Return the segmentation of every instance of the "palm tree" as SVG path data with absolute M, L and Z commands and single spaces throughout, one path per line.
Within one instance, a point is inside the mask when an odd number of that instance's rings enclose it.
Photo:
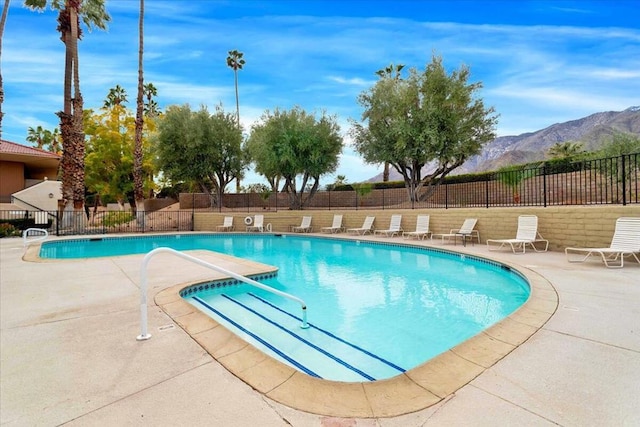
M 0 20 L 0 57 L 1 55 L 3 34 L 9 7 L 10 0 L 5 0 L 2 13 Z M 4 93 L 2 79 L 2 75 L 0 71 L 0 140 L 2 133 L 2 119 L 4 114 L 2 110 L 2 106 L 4 99 Z
M 236 102 L 237 111 L 236 118 L 238 128 L 240 128 L 239 109 L 238 82 L 238 70 L 242 69 L 246 61 L 243 58 L 243 53 L 237 50 L 233 50 L 228 52 L 228 56 L 226 59 L 227 66 L 233 69 L 234 73 L 235 88 Z M 241 189 L 242 171 L 236 178 L 236 192 L 239 193 Z
M 240 128 L 239 115 L 239 108 L 238 85 L 238 70 L 242 70 L 246 60 L 243 59 L 243 53 L 236 50 L 227 52 L 229 55 L 226 59 L 227 65 L 234 70 L 235 90 L 236 99 L 237 115 L 237 124 Z
M 46 132 L 50 134 L 50 138 L 48 144 L 49 144 L 47 148 L 50 151 L 57 154 L 61 154 L 62 152 L 60 145 L 59 137 L 60 135 L 58 127 L 54 128 L 53 132 L 51 132 L 47 130 Z
M 144 122 L 143 113 L 144 101 L 143 103 L 144 88 L 143 65 L 144 11 L 144 0 L 140 0 L 139 23 L 139 41 L 138 64 L 137 108 L 136 109 L 135 132 L 134 159 L 133 178 L 134 176 L 134 196 L 136 213 L 139 212 L 139 208 L 144 202 L 142 168 L 143 160 L 142 137 L 143 126 Z
M 146 97 L 147 101 L 144 105 L 145 114 L 151 117 L 156 117 L 160 113 L 159 108 L 157 102 L 152 98 L 157 95 L 157 89 L 152 83 L 148 83 L 143 85 L 144 96 Z
M 80 24 L 80 18 L 90 30 L 95 27 L 106 30 L 106 23 L 111 20 L 105 9 L 105 0 L 49 0 L 51 8 L 59 11 L 57 29 L 61 34 L 61 39 L 65 46 L 64 101 L 63 110 L 57 113 L 60 118 L 60 130 L 63 144 L 62 171 L 62 185 L 64 202 L 72 201 L 75 212 L 83 211 L 85 190 L 84 179 L 84 151 L 85 153 L 83 122 L 83 101 L 80 89 L 79 70 L 78 41 L 82 35 Z M 47 0 L 25 0 L 25 6 L 33 10 L 41 11 L 46 8 Z
M 27 133 L 26 141 L 33 143 L 35 147 L 39 149 L 43 149 L 45 142 L 45 129 L 41 126 L 37 126 L 36 128 L 30 127 L 28 128 Z
M 104 102 L 103 108 L 109 108 L 115 106 L 120 106 L 124 103 L 128 102 L 126 90 L 119 85 L 117 85 L 113 88 L 111 88 Z
M 404 67 L 403 63 L 394 66 L 392 62 L 390 65 L 383 69 L 376 71 L 376 74 L 381 78 L 392 78 L 399 81 L 401 75 L 401 71 Z M 383 178 L 383 182 L 388 182 L 390 177 L 390 163 L 387 161 L 384 162 Z
M 552 158 L 568 158 L 573 157 L 584 152 L 583 148 L 583 144 L 579 142 L 574 142 L 569 141 L 562 143 L 558 142 L 548 149 L 547 154 Z

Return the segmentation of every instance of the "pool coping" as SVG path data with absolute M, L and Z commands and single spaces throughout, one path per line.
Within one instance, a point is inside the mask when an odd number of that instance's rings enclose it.
M 541 275 L 523 266 L 485 256 L 468 253 L 474 257 L 506 265 L 526 278 L 531 288 L 530 297 L 519 309 L 501 321 L 453 348 L 418 366 L 392 378 L 370 382 L 343 382 L 314 378 L 272 358 L 240 338 L 180 296 L 180 292 L 196 283 L 181 283 L 159 291 L 153 301 L 205 350 L 231 373 L 267 397 L 292 408 L 316 414 L 339 417 L 380 418 L 403 415 L 424 409 L 436 404 L 463 387 L 525 342 L 549 320 L 558 307 L 558 295 L 551 283 Z M 234 258 L 246 267 L 251 266 L 252 274 L 272 273 L 278 268 L 238 258 Z M 465 253 L 464 248 L 449 250 L 404 242 L 400 244 L 454 253 Z M 381 242 L 358 236 L 359 241 Z M 226 258 L 234 257 L 220 254 Z

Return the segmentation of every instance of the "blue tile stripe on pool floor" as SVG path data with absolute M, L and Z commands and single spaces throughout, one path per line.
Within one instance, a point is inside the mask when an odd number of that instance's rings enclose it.
M 286 333 L 303 343 L 328 357 L 352 371 L 371 381 L 375 381 L 376 379 L 370 375 L 355 367 L 343 360 L 302 337 L 289 330 L 276 322 L 268 318 L 242 303 L 222 293 L 221 296 L 233 302 L 247 310 Z
M 193 296 L 192 298 L 197 301 L 222 318 L 243 332 L 247 334 L 289 362 L 302 371 L 313 377 L 321 378 L 318 374 L 314 372 L 280 350 L 276 348 L 266 341 L 257 335 L 248 330 L 207 303 L 197 296 Z
M 402 373 L 403 373 L 407 370 L 373 353 L 337 336 L 330 332 L 309 323 L 309 326 L 329 336 L 330 337 L 347 345 L 395 369 Z M 248 294 L 273 308 L 297 320 L 302 321 L 302 319 L 289 312 L 254 294 L 250 292 Z

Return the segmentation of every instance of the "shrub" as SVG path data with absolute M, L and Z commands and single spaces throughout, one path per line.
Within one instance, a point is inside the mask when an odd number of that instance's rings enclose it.
M 8 223 L 0 223 L 0 238 L 7 237 L 21 236 L 20 235 L 21 233 L 19 229 Z
M 117 226 L 118 225 L 132 221 L 135 218 L 131 212 L 118 211 L 120 212 L 107 212 L 103 219 L 103 225 L 107 227 Z

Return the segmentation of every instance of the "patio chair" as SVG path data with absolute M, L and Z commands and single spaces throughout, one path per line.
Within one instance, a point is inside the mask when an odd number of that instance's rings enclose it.
M 403 232 L 403 238 L 407 239 L 413 237 L 421 239 L 432 236 L 429 230 L 430 215 L 418 215 L 416 221 L 416 227 L 415 231 Z
M 391 216 L 389 229 L 383 230 L 375 230 L 374 235 L 378 234 L 382 234 L 388 237 L 392 237 L 395 235 L 399 235 L 402 231 L 401 227 L 401 223 L 402 215 L 400 214 L 395 214 Z
M 518 217 L 518 227 L 515 239 L 487 239 L 486 242 L 489 250 L 498 250 L 507 245 L 509 245 L 514 254 L 525 253 L 527 245 L 531 246 L 535 252 L 547 252 L 549 242 L 540 235 L 537 230 L 538 222 L 537 216 L 533 215 L 522 215 Z M 544 249 L 539 250 L 536 246 L 536 243 L 545 243 Z
M 225 216 L 224 220 L 222 225 L 218 225 L 216 228 L 217 231 L 234 231 L 233 218 L 232 216 Z
M 260 214 L 258 214 L 254 216 L 254 221 L 253 219 L 252 224 L 248 224 L 246 227 L 246 231 L 251 231 L 264 232 L 264 215 Z M 251 217 L 246 217 L 249 218 Z
M 347 232 L 350 233 L 364 235 L 367 233 L 372 233 L 373 231 L 373 223 L 376 217 L 372 216 L 367 216 L 364 221 L 362 227 L 358 228 L 353 228 L 347 229 Z
M 292 229 L 293 232 L 308 233 L 312 231 L 311 222 L 313 217 L 309 216 L 303 216 L 302 221 L 300 226 L 293 226 Z
M 640 255 L 640 217 L 621 217 L 616 220 L 615 230 L 609 248 L 579 248 L 569 247 L 565 248 L 565 252 L 568 262 L 583 262 L 593 255 L 600 256 L 602 260 L 607 268 L 622 268 L 624 265 L 624 256 L 632 256 L 639 263 L 638 253 Z M 570 255 L 584 253 L 584 257 L 577 259 L 572 259 Z
M 321 228 L 321 232 L 328 233 L 338 233 L 344 230 L 344 228 L 342 225 L 342 221 L 343 215 L 341 214 L 336 214 L 333 218 L 333 222 L 331 226 L 329 227 L 323 227 Z
M 441 237 L 441 241 L 444 245 L 445 239 L 449 241 L 453 238 L 455 244 L 458 237 L 462 238 L 464 243 L 468 237 L 473 243 L 474 237 L 480 243 L 480 237 L 478 231 L 474 229 L 477 222 L 477 218 L 469 218 L 464 221 L 462 226 L 458 229 L 450 229 L 449 233 L 435 234 L 431 235 L 432 239 L 437 237 Z

